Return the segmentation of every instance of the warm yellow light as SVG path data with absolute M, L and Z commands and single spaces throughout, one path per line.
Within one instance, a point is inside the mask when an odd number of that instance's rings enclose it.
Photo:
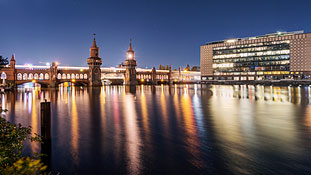
M 70 80 L 73 82 L 75 82 L 75 79 Z
M 144 82 L 144 79 L 141 79 L 141 82 Z
M 32 80 L 32 83 L 36 83 L 36 80 Z
M 128 53 L 128 56 L 131 60 L 133 58 L 133 54 L 132 53 Z
M 83 69 L 80 69 L 80 72 L 83 72 Z
M 161 83 L 162 82 L 165 80 L 161 79 Z

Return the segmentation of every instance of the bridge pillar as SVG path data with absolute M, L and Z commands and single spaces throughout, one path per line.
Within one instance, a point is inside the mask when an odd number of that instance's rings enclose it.
M 168 83 L 171 84 L 172 73 L 171 66 L 169 68 L 168 81 Z
M 57 64 L 56 62 L 53 62 L 50 67 L 50 76 L 49 87 L 57 87 L 57 75 L 58 71 Z
M 125 69 L 126 67 L 125 78 L 125 84 L 128 85 L 137 85 L 138 83 L 136 77 L 136 69 L 137 63 L 135 59 L 135 52 L 133 51 L 131 41 L 130 43 L 129 50 L 127 52 L 127 57 L 124 63 Z
M 154 66 L 152 69 L 152 73 L 151 77 L 152 83 L 153 85 L 157 84 L 156 79 L 156 70 Z
M 96 44 L 95 35 L 94 33 L 94 38 L 93 43 L 91 48 L 90 46 L 90 56 L 87 60 L 89 67 L 89 86 L 94 87 L 99 87 L 102 85 L 101 80 L 101 71 L 100 67 L 102 63 L 102 59 L 99 56 L 99 49 Z

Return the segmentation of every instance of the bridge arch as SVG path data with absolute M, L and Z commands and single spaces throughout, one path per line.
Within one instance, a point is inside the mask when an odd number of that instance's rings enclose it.
M 28 79 L 31 80 L 33 79 L 33 74 L 31 73 L 28 74 Z
M 45 79 L 48 80 L 50 79 L 50 77 L 48 73 L 45 73 Z
M 35 73 L 34 75 L 34 79 L 37 79 L 35 80 L 39 79 L 39 77 L 38 73 Z
M 57 75 L 57 79 L 62 79 L 62 76 L 59 72 Z
M 7 79 L 7 74 L 4 72 L 2 72 L 1 75 L 1 79 Z
M 40 73 L 39 75 L 39 79 L 42 80 L 44 79 L 44 77 L 43 73 Z
M 77 79 L 79 79 L 79 74 L 76 74 L 75 77 Z
M 17 76 L 17 80 L 22 80 L 23 77 L 21 73 L 18 73 Z
M 27 80 L 27 73 L 24 73 L 23 76 L 23 80 Z

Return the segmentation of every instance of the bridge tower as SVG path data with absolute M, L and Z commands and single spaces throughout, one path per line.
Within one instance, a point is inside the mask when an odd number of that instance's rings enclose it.
M 130 39 L 130 43 L 129 48 L 127 52 L 127 57 L 124 63 L 125 69 L 126 67 L 125 78 L 125 84 L 128 85 L 137 85 L 136 73 L 136 69 L 137 63 L 135 59 L 135 53 L 132 48 L 132 44 Z
M 102 63 L 102 59 L 99 56 L 99 49 L 96 44 L 95 36 L 95 32 L 92 46 L 90 48 L 90 56 L 87 60 L 89 67 L 89 86 L 93 87 L 97 87 L 102 85 L 101 82 L 101 71 L 100 67 Z
M 14 54 L 13 54 L 10 61 L 10 67 L 14 69 L 15 69 L 15 63 L 16 63 Z

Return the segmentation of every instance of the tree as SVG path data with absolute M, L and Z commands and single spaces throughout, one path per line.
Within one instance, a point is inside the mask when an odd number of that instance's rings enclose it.
M 4 58 L 3 56 L 0 56 L 0 68 L 4 67 L 9 64 L 8 58 Z
M 190 67 L 188 63 L 186 67 L 184 70 L 185 71 L 190 71 Z
M 193 66 L 191 69 L 191 71 L 200 71 L 200 67 L 198 66 Z
M 33 157 L 23 157 L 22 152 L 23 146 L 23 142 L 27 140 L 38 142 L 42 142 L 41 138 L 37 135 L 34 137 L 31 136 L 31 128 L 23 127 L 20 124 L 16 125 L 8 122 L 4 119 L 0 117 L 0 171 L 0 175 L 13 174 L 39 174 L 43 172 L 47 167 L 41 162 L 39 158 Z

